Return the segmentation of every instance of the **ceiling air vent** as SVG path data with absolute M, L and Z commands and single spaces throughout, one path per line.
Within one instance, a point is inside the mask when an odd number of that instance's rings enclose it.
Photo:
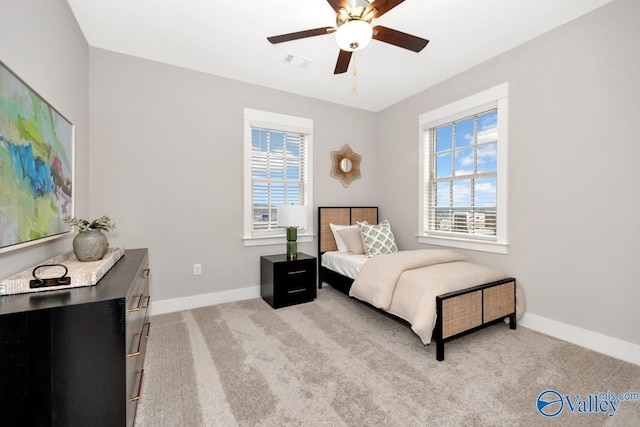
M 284 62 L 288 64 L 297 68 L 303 69 L 307 69 L 312 63 L 312 61 L 308 59 L 292 54 L 288 53 L 285 57 L 283 61 Z

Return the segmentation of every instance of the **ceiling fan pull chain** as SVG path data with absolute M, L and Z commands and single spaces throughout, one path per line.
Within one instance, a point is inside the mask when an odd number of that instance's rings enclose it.
M 354 91 L 355 92 L 357 88 L 356 81 L 357 72 L 356 59 L 356 55 L 354 55 L 353 60 L 353 65 L 352 76 L 353 74 L 352 81 L 352 91 Z

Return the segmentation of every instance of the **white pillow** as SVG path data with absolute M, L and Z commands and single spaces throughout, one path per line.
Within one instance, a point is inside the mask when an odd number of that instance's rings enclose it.
M 348 253 L 354 255 L 361 254 L 365 254 L 364 245 L 362 241 L 361 232 L 358 227 L 357 229 L 348 228 L 337 231 L 344 242 L 348 250 Z
M 331 229 L 339 252 L 348 253 L 348 248 L 346 244 L 342 238 L 337 232 L 344 229 L 352 228 L 357 229 L 360 227 L 356 224 L 354 225 L 338 225 L 329 223 Z
M 367 257 L 372 257 L 381 254 L 389 254 L 399 251 L 395 242 L 393 233 L 391 231 L 389 220 L 384 220 L 376 225 L 371 225 L 364 223 L 357 223 L 361 231 L 364 247 Z

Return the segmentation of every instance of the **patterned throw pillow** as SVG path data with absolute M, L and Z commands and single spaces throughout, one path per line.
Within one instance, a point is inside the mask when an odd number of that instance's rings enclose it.
M 384 220 L 376 225 L 372 225 L 364 223 L 357 223 L 361 231 L 365 252 L 368 257 L 372 257 L 376 255 L 394 253 L 398 251 L 398 249 L 394 239 L 394 235 L 391 231 L 389 220 Z

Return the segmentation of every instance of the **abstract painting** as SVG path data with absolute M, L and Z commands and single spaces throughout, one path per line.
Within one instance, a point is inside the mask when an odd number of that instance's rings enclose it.
M 73 216 L 73 164 L 74 126 L 63 116 L 0 61 L 0 253 L 59 237 L 70 232 L 70 226 L 64 222 L 64 216 Z

